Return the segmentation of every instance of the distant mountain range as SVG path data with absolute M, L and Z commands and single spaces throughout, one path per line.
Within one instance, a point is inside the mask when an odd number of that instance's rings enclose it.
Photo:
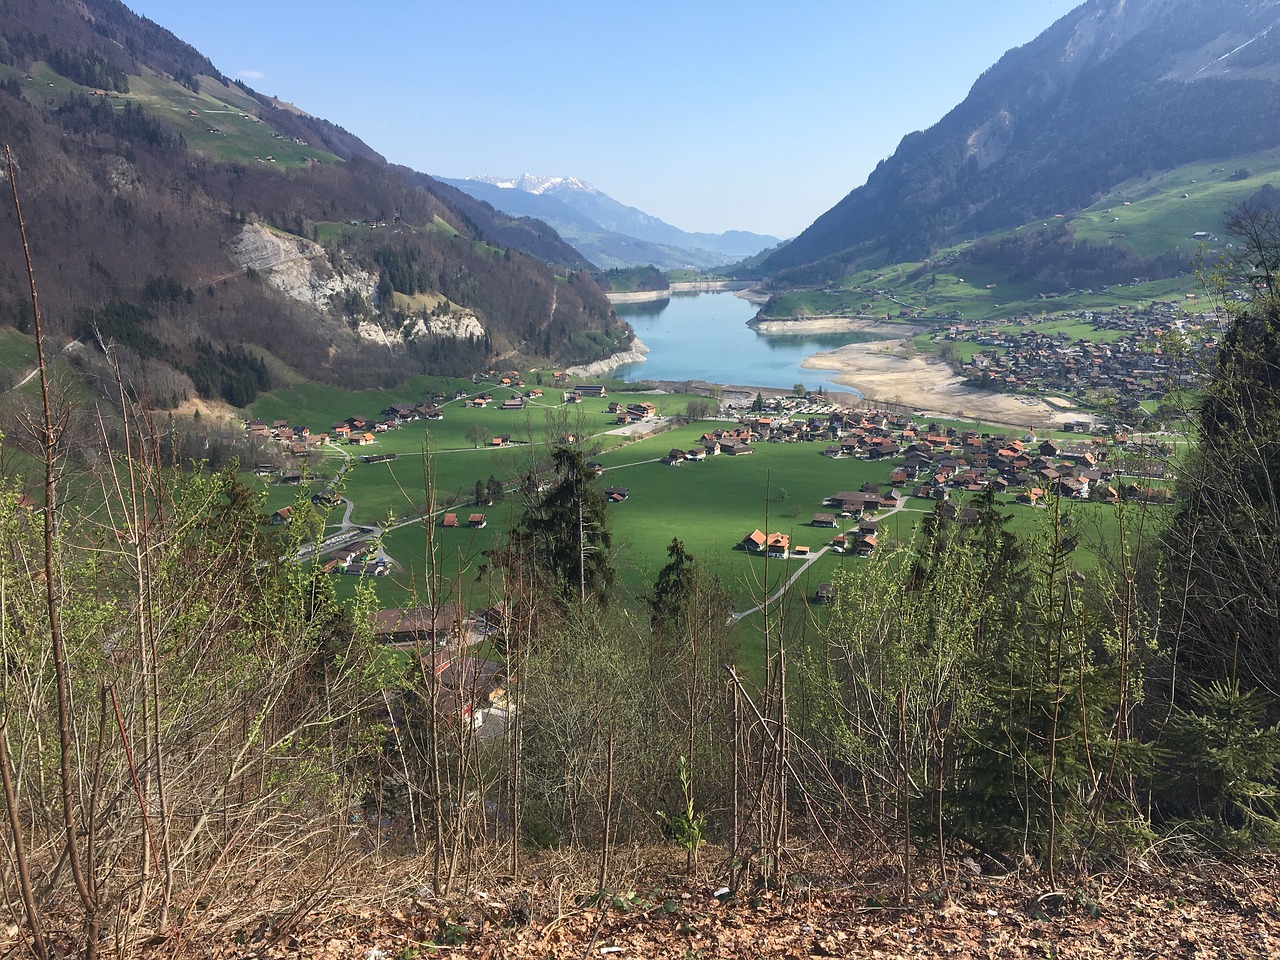
M 538 177 L 527 174 L 514 178 L 483 176 L 466 179 L 436 178 L 513 216 L 538 218 L 552 226 L 569 243 L 596 266 L 603 269 L 651 264 L 664 270 L 685 268 L 710 269 L 741 261 L 779 243 L 779 238 L 742 231 L 730 231 L 718 234 L 686 232 L 640 210 L 617 201 L 591 185 L 573 177 Z
M 1196 161 L 1214 161 L 1229 169 L 1231 158 L 1280 147 L 1280 0 L 1088 0 L 1031 42 L 1008 52 L 976 81 L 966 99 L 929 130 L 908 134 L 891 157 L 881 162 L 866 180 L 787 245 L 766 258 L 759 270 L 783 284 L 821 283 L 865 266 L 922 259 L 943 245 L 1047 218 L 1067 216 L 1106 199 L 1122 184 Z

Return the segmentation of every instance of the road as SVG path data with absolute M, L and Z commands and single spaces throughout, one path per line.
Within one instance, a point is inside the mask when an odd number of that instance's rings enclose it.
M 802 576 L 808 568 L 830 549 L 829 543 L 815 552 L 811 552 L 799 568 L 770 596 L 759 604 L 747 610 L 731 614 L 728 623 L 732 625 L 745 617 L 762 610 L 767 606 L 780 600 Z M 904 509 L 905 499 L 900 501 L 891 509 L 877 516 L 881 521 Z

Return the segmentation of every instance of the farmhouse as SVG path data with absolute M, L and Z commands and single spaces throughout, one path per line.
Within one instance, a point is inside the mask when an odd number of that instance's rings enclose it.
M 612 503 L 618 503 L 626 500 L 629 496 L 629 489 L 625 487 L 605 487 L 604 494 L 606 500 Z
M 500 719 L 508 707 L 507 690 L 512 678 L 507 677 L 499 664 L 489 660 L 459 655 L 441 663 L 434 658 L 423 658 L 423 669 L 429 672 L 434 670 L 436 678 L 435 693 L 438 712 L 446 720 L 452 718 L 479 728 L 497 711 Z M 495 726 L 502 727 L 498 721 Z
M 780 533 L 773 533 L 768 536 L 766 544 L 766 553 L 770 558 L 787 559 L 790 551 L 790 536 Z
M 578 384 L 573 387 L 573 392 L 577 393 L 581 399 L 587 397 L 596 398 L 606 398 L 606 390 L 603 385 L 589 384 Z
M 371 615 L 370 622 L 374 639 L 389 645 L 428 645 L 443 646 L 447 643 L 465 638 L 470 632 L 471 620 L 465 614 L 464 608 L 456 604 L 444 604 L 434 607 L 391 608 L 378 611 Z

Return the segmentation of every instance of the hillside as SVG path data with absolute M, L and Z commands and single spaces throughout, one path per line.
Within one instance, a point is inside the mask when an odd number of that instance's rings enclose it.
M 195 49 L 113 0 L 0 0 L 0 126 L 16 160 L 20 192 L 47 321 L 63 337 L 109 338 L 127 348 L 156 404 L 175 404 L 198 393 L 241 402 L 291 370 L 304 377 L 356 385 L 392 382 L 416 372 L 470 372 L 503 357 L 541 356 L 559 364 L 595 360 L 631 338 L 627 327 L 614 321 L 606 298 L 582 271 L 588 263 L 544 224 L 508 217 L 420 174 L 388 165 L 374 149 L 335 125 L 226 79 Z M 0 323 L 25 331 L 30 311 L 25 279 L 16 269 L 0 277 Z M 19 254 L 15 215 L 7 202 L 0 216 L 0 237 L 14 264 Z M 96 353 L 78 352 L 80 366 L 93 370 Z
M 929 130 L 907 134 L 894 154 L 879 165 L 870 177 L 760 268 L 783 283 L 820 282 L 844 275 L 854 267 L 921 259 L 950 242 L 1082 210 L 1104 201 L 1122 184 L 1198 161 L 1233 169 L 1233 157 L 1280 147 L 1280 30 L 1280 6 L 1273 0 L 1233 4 L 1206 0 L 1089 0 L 1033 41 L 1008 52 L 977 80 L 966 99 Z
M 534 217 L 546 222 L 596 266 L 603 269 L 652 265 L 664 270 L 691 268 L 701 270 L 724 266 L 756 254 L 779 241 L 774 237 L 737 230 L 716 234 L 686 232 L 636 208 L 621 203 L 591 185 L 572 178 L 524 176 L 513 179 L 486 177 L 441 180 L 513 216 Z

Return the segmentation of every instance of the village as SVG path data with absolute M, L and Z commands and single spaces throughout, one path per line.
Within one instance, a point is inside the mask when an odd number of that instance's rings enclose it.
M 1070 438 L 1004 431 L 874 409 L 847 409 L 818 394 L 761 398 L 750 407 L 721 404 L 714 419 L 695 421 L 664 415 L 671 400 L 665 396 L 611 398 L 606 383 L 576 383 L 559 373 L 551 374 L 559 404 L 517 374 L 493 371 L 450 389 L 430 391 L 417 403 L 391 402 L 381 410 L 315 426 L 255 418 L 244 423 L 246 433 L 277 446 L 287 459 L 283 469 L 259 471 L 276 488 L 311 483 L 310 503 L 320 517 L 343 516 L 314 546 L 320 571 L 340 577 L 385 579 L 402 566 L 386 548 L 393 529 L 436 524 L 441 536 L 491 537 L 489 511 L 515 484 L 509 475 L 476 484 L 475 496 L 452 495 L 388 528 L 350 518 L 363 493 L 362 470 L 397 468 L 409 454 L 406 428 L 416 423 L 436 432 L 452 406 L 446 452 L 470 463 L 488 451 L 590 441 L 613 443 L 589 462 L 598 477 L 625 470 L 636 478 L 625 485 L 606 480 L 602 495 L 615 508 L 660 496 L 639 468 L 674 471 L 661 488 L 674 492 L 712 461 L 727 462 L 766 452 L 801 476 L 818 472 L 822 464 L 859 463 L 855 487 L 833 487 L 812 501 L 807 523 L 792 506 L 789 525 L 751 528 L 721 547 L 776 561 L 799 561 L 780 582 L 779 597 L 825 554 L 856 562 L 903 546 L 902 533 L 886 535 L 889 516 L 935 512 L 962 525 L 978 521 L 971 500 L 990 492 L 1009 510 L 1041 508 L 1051 498 L 1105 505 L 1130 500 L 1163 504 L 1170 496 L 1150 444 L 1122 434 L 1082 435 L 1070 424 Z M 427 652 L 478 692 L 459 699 L 459 708 L 477 724 L 502 715 L 505 679 L 485 670 L 484 645 L 505 627 L 505 606 L 451 601 L 434 607 L 385 605 L 370 616 L 373 636 L 392 650 Z M 513 415 L 534 407 L 579 409 L 594 425 L 595 437 L 563 434 L 538 441 Z M 828 573 L 809 586 L 811 602 L 820 606 L 834 595 Z M 263 518 L 270 526 L 288 524 L 299 505 L 289 502 Z M 324 462 L 339 462 L 337 476 L 322 475 Z M 630 449 L 640 459 L 618 462 Z M 663 442 L 686 434 L 692 442 Z M 510 416 L 511 428 L 497 429 Z
M 1089 324 L 1098 335 L 1072 338 L 1064 332 L 1045 332 L 1029 326 L 1019 331 L 1004 323 L 998 327 L 954 325 L 940 338 L 945 342 L 974 344 L 981 348 L 960 366 L 971 385 L 984 389 L 1043 397 L 1057 394 L 1091 406 L 1112 405 L 1125 416 L 1143 417 L 1143 403 L 1163 400 L 1168 394 L 1193 387 L 1202 371 L 1215 354 L 1226 317 L 1213 312 L 1190 316 L 1179 303 L 1154 303 L 1144 310 L 1080 311 L 1060 317 L 1061 321 Z M 1194 344 L 1194 350 L 1179 350 L 1177 343 Z

